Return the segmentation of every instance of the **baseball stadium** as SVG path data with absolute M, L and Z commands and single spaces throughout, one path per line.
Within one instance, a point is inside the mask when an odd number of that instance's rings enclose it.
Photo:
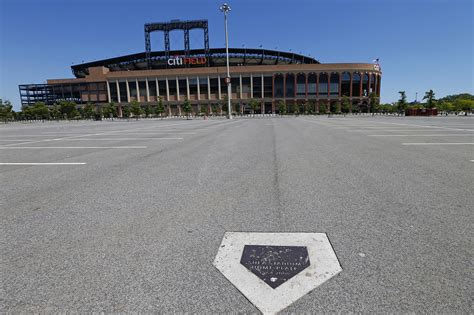
M 160 102 L 165 105 L 168 115 L 181 115 L 182 104 L 187 100 L 191 104 L 193 113 L 209 111 L 216 106 L 223 108 L 227 98 L 227 81 L 231 86 L 232 111 L 237 114 L 250 113 L 250 102 L 255 100 L 259 103 L 258 110 L 260 114 L 278 114 L 283 103 L 287 106 L 301 106 L 315 113 L 341 112 L 341 105 L 343 98 L 349 101 L 348 111 L 370 112 L 371 99 L 380 98 L 381 70 L 378 63 L 322 63 L 313 57 L 295 53 L 259 48 L 229 48 L 230 79 L 226 75 L 226 48 L 209 48 L 208 20 L 195 20 L 189 21 L 173 20 L 169 22 L 144 24 L 145 51 L 139 53 L 74 65 L 70 67 L 75 78 L 63 79 L 48 79 L 46 84 L 23 84 L 19 86 L 22 108 L 40 102 L 51 105 L 63 101 L 74 102 L 79 106 L 94 104 L 96 108 L 112 102 L 117 105 L 117 116 L 122 117 L 122 107 L 136 101 L 142 106 L 155 106 Z M 170 31 L 184 31 L 184 50 L 170 50 Z M 190 49 L 189 39 L 190 31 L 196 29 L 202 29 L 204 41 L 202 49 Z M 151 47 L 151 36 L 152 32 L 162 32 L 164 36 L 164 50 L 154 51 Z

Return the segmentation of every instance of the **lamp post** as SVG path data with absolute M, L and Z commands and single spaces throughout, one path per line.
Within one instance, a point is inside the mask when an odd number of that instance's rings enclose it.
M 224 3 L 224 4 L 220 6 L 220 10 L 224 13 L 225 27 L 225 32 L 226 54 L 227 75 L 226 80 L 227 85 L 228 111 L 228 119 L 232 119 L 231 100 L 231 83 L 229 66 L 229 62 L 228 41 L 228 36 L 227 19 L 227 15 L 231 10 L 230 6 L 226 3 Z

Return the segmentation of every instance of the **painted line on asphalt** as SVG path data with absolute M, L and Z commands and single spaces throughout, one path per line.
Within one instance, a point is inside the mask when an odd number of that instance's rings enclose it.
M 388 134 L 384 135 L 366 135 L 369 137 L 443 137 L 448 136 L 446 137 L 461 136 L 466 136 L 473 137 L 474 135 L 470 134 L 425 134 L 419 135 L 421 134 L 416 135 L 410 134 L 412 135 L 393 134 Z
M 474 160 L 470 160 L 470 162 L 474 162 Z
M 402 145 L 422 145 L 420 146 L 427 145 L 474 145 L 474 142 L 469 143 L 465 142 L 466 143 L 402 143 Z
M 84 165 L 88 164 L 84 162 L 55 162 L 37 163 L 27 162 L 23 163 L 17 162 L 12 163 L 6 162 L 0 162 L 0 165 L 33 165 L 37 166 L 48 165 Z
M 34 140 L 24 139 L 19 140 L 7 139 L 0 139 L 0 141 L 6 142 L 5 141 L 11 142 L 15 142 L 28 141 L 32 141 Z
M 54 141 L 103 141 L 128 141 L 135 140 L 133 141 L 140 140 L 182 140 L 185 138 L 179 138 L 175 137 L 171 138 L 161 138 L 145 137 L 143 138 L 101 138 L 81 139 L 65 139 L 67 140 L 61 139 L 51 139 Z
M 356 132 L 439 132 L 442 130 L 438 130 L 420 129 L 390 129 L 372 130 L 352 129 L 351 130 L 351 131 Z M 441 132 L 457 132 L 455 131 L 459 132 L 459 130 L 444 130 Z
M 73 146 L 41 146 L 43 147 L 35 146 L 31 147 L 27 146 L 19 147 L 14 147 L 0 146 L 0 149 L 140 149 L 147 148 L 147 146 L 106 146 L 108 147 L 100 146 L 85 146 L 81 147 Z
M 452 128 L 439 126 L 427 125 L 419 125 L 411 124 L 395 123 L 374 121 L 370 121 L 374 123 L 385 124 L 395 125 L 406 126 L 416 128 L 426 128 L 441 129 L 467 131 L 474 131 L 473 129 L 472 129 Z

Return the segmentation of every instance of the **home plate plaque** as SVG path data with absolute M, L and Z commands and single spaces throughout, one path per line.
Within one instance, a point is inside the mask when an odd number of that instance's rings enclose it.
M 240 263 L 270 286 L 271 288 L 276 288 L 303 270 L 310 265 L 307 248 L 303 246 L 279 246 L 257 245 L 245 245 L 242 255 Z
M 329 279 L 339 273 L 342 269 L 332 247 L 325 233 L 266 233 L 226 232 L 213 264 L 242 294 L 264 314 L 274 314 L 280 311 L 310 292 Z

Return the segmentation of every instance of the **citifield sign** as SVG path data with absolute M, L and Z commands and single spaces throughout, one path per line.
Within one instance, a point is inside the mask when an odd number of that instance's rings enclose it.
M 168 59 L 167 62 L 169 66 L 194 65 L 199 65 L 206 64 L 207 60 L 206 57 L 187 57 L 175 56 L 173 57 Z

